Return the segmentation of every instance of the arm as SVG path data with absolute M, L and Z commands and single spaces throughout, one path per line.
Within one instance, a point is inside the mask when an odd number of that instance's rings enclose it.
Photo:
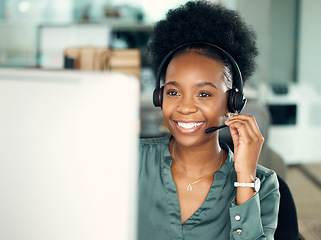
M 264 139 L 260 132 L 254 117 L 250 116 L 236 114 L 225 123 L 229 127 L 233 141 L 234 147 L 234 154 L 235 170 L 237 174 L 237 182 L 252 183 L 256 176 L 256 171 L 258 159 L 260 154 Z M 253 197 L 255 193 L 253 189 L 249 187 L 238 187 L 237 190 L 236 204 L 240 205 L 244 203 Z
M 273 239 L 277 223 L 279 200 L 278 184 L 276 174 L 272 174 L 262 182 L 262 186 L 260 192 L 256 194 L 252 188 L 248 187 L 238 187 L 235 201 L 232 205 L 230 212 L 231 216 L 231 222 L 233 239 L 257 239 Z M 253 182 L 256 176 L 257 163 L 264 139 L 260 132 L 254 117 L 250 116 L 236 114 L 225 123 L 230 129 L 234 145 L 234 155 L 235 169 L 237 176 L 237 181 L 249 183 Z M 264 175 L 257 177 L 262 178 Z M 237 214 L 241 217 L 236 217 Z M 239 218 L 241 220 L 235 220 Z

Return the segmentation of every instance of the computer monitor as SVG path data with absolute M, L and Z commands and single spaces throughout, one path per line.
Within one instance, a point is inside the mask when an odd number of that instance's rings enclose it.
M 137 148 L 139 132 L 139 81 L 135 78 L 118 73 L 49 71 L 13 69 L 0 69 L 0 240 L 100 240 L 105 239 L 136 240 L 137 182 Z

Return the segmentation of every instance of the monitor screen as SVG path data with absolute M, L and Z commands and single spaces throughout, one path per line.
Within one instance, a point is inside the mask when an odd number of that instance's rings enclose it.
M 0 239 L 21 240 L 34 240 L 107 239 L 128 240 L 136 239 L 137 170 L 138 152 L 137 148 L 139 132 L 139 82 L 136 78 L 116 73 L 60 71 L 27 70 L 17 69 L 0 69 Z

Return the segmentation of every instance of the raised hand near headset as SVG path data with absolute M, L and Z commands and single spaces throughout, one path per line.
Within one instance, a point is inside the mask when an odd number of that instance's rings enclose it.
M 234 154 L 235 170 L 237 174 L 237 182 L 246 182 L 250 183 L 253 182 L 256 176 L 256 169 L 259 156 L 263 145 L 264 139 L 261 133 L 254 117 L 240 114 L 236 114 L 230 118 L 224 123 L 229 127 L 231 135 L 233 140 L 234 148 Z M 251 198 L 254 194 L 253 188 L 242 188 L 237 188 L 237 192 L 236 203 L 239 205 L 245 202 Z

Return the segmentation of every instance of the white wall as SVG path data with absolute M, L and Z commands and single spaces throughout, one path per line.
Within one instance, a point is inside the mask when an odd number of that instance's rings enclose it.
M 241 15 L 247 23 L 253 28 L 257 35 L 257 46 L 259 51 L 259 55 L 257 58 L 257 70 L 246 85 L 247 86 L 251 85 L 258 93 L 255 95 L 260 96 L 259 101 L 265 103 L 267 96 L 267 87 L 269 83 L 270 46 L 271 45 L 270 34 L 270 0 L 239 0 L 237 3 L 237 10 L 239 10 Z M 250 97 L 248 93 L 247 92 L 247 97 Z
M 321 0 L 302 0 L 300 3 L 299 23 L 298 66 L 298 83 L 290 84 L 288 95 L 281 96 L 271 95 L 269 101 L 275 104 L 297 104 L 297 122 L 295 125 L 283 126 L 271 126 L 269 142 L 273 149 L 280 153 L 287 163 L 298 163 L 321 162 L 321 156 L 317 151 L 320 147 L 321 123 L 321 62 L 320 58 L 321 54 L 321 29 L 319 25 L 321 18 L 320 12 L 321 4 Z
M 296 0 L 271 0 L 271 15 L 270 20 L 271 24 L 270 27 L 271 47 L 270 70 L 270 74 L 269 78 L 270 84 L 290 84 L 295 80 L 294 71 L 295 66 L 296 36 Z
M 299 82 L 303 82 L 315 84 L 321 87 L 321 72 L 320 68 L 321 64 L 321 27 L 320 29 L 321 16 L 320 12 L 321 8 L 321 0 L 305 0 L 301 1 L 300 24 L 299 52 L 299 61 L 298 70 Z

